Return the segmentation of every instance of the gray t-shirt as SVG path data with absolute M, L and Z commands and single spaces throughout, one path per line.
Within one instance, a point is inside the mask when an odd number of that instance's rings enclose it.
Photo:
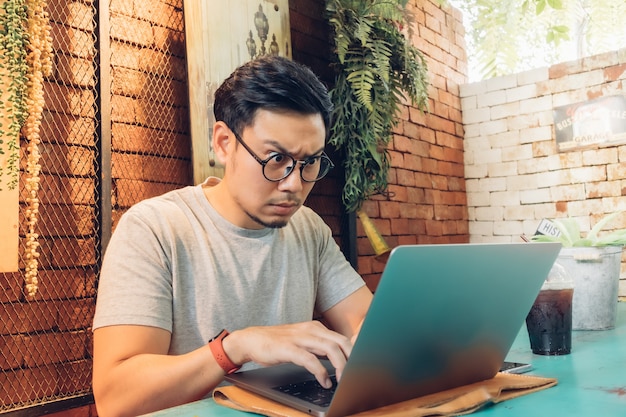
M 311 320 L 316 312 L 324 312 L 365 284 L 341 253 L 328 227 L 319 216 L 307 207 L 301 207 L 293 216 L 285 228 L 250 230 L 237 227 L 218 214 L 206 199 L 201 186 L 191 186 L 137 203 L 122 216 L 106 251 L 100 278 L 93 328 L 115 325 L 140 325 L 157 327 L 172 332 L 170 354 L 183 354 L 204 345 L 223 328 L 232 331 L 250 326 L 284 324 Z

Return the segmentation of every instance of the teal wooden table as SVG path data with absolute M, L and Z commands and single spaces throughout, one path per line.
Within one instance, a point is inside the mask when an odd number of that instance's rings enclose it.
M 626 303 L 619 302 L 616 329 L 600 331 L 574 331 L 572 338 L 572 354 L 562 356 L 544 356 L 531 354 L 525 324 L 521 329 L 507 357 L 511 361 L 531 363 L 534 369 L 528 374 L 558 378 L 558 384 L 554 387 L 487 407 L 473 414 L 480 417 L 498 416 L 507 417 L 552 416 L 626 416 Z M 208 399 L 149 414 L 152 417 L 242 417 L 253 415 L 221 407 Z

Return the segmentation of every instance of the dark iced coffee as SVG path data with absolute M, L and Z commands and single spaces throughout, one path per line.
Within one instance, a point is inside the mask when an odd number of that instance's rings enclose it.
M 571 350 L 572 316 L 572 306 L 573 288 L 567 288 L 565 289 L 545 289 L 541 290 L 534 303 L 526 319 L 527 328 L 529 335 L 531 348 L 534 354 L 549 355 L 558 355 L 569 354 Z

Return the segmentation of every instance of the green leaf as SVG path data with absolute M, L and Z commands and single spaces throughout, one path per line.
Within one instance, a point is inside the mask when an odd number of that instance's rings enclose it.
M 564 246 L 574 246 L 575 242 L 581 239 L 579 223 L 575 219 L 571 218 L 565 218 L 563 219 L 557 219 L 553 220 L 553 222 L 561 232 L 561 240 Z
M 546 1 L 544 0 L 538 0 L 536 6 L 536 12 L 535 10 L 536 15 L 540 15 L 544 10 L 546 6 Z
M 621 215 L 623 211 L 618 211 L 602 218 L 591 230 L 588 234 L 586 238 L 593 240 L 597 240 L 598 233 L 609 223 L 614 220 L 617 216 Z
M 562 0 L 547 0 L 548 5 L 552 8 L 555 9 L 560 10 L 558 9 L 563 9 L 563 7 Z

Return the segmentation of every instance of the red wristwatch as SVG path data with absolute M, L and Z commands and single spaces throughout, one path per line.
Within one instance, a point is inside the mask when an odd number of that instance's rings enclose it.
M 222 343 L 224 338 L 229 335 L 227 330 L 223 329 L 220 333 L 208 342 L 208 344 L 217 363 L 224 371 L 227 375 L 235 372 L 241 368 L 241 365 L 238 365 L 231 361 L 225 352 Z

